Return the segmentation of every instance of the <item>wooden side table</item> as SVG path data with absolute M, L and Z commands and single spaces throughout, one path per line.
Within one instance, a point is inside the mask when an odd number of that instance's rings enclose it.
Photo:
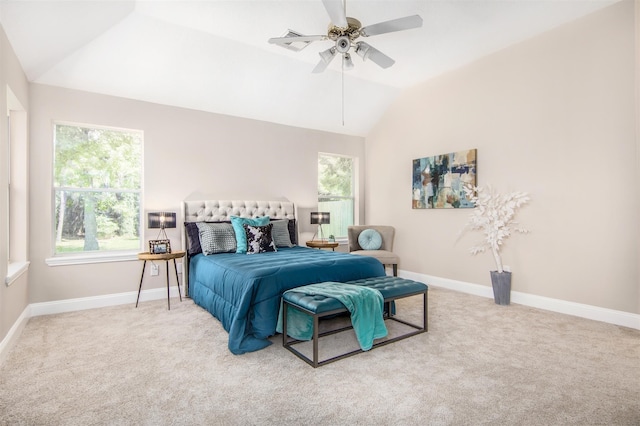
M 180 301 L 182 301 L 180 289 L 180 282 L 177 270 L 176 259 L 181 258 L 185 256 L 185 251 L 177 251 L 172 253 L 156 254 L 152 254 L 148 252 L 138 253 L 138 259 L 144 261 L 136 304 L 137 309 L 141 290 L 143 279 L 147 261 L 160 261 L 164 260 L 166 264 L 166 279 L 167 287 L 168 309 L 170 310 L 169 276 L 169 260 L 173 260 L 174 268 L 176 274 L 176 278 L 178 286 L 178 290 Z
M 307 241 L 306 244 L 308 247 L 321 249 L 326 248 L 331 248 L 334 252 L 336 247 L 338 247 L 339 243 L 335 242 L 324 241 L 316 240 L 310 240 L 312 241 Z

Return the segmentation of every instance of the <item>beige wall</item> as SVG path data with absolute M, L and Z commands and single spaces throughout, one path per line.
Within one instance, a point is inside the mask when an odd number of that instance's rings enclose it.
M 635 48 L 636 56 L 635 54 L 636 66 L 635 70 L 636 92 L 636 154 L 637 168 L 638 172 L 636 178 L 640 188 L 640 54 L 638 54 L 640 47 L 640 0 L 635 0 Z M 638 249 L 637 265 L 639 281 L 640 281 L 640 249 Z M 638 298 L 637 303 L 640 310 L 640 289 L 637 293 Z M 640 241 L 640 225 L 637 232 L 637 240 Z
M 5 171 L 8 164 L 7 140 L 8 136 L 7 127 L 7 85 L 23 107 L 28 110 L 28 100 L 29 86 L 23 71 L 4 32 L 0 26 L 0 160 L 0 186 L 1 190 L 0 203 L 0 276 L 3 280 L 0 284 L 0 343 L 28 305 L 28 272 L 22 275 L 8 287 L 4 284 L 4 279 L 7 275 L 7 231 L 8 227 L 7 214 L 7 200 L 5 194 L 5 189 L 8 183 Z
M 497 53 L 408 90 L 393 105 L 366 140 L 365 195 L 366 223 L 390 224 L 398 228 L 394 246 L 401 259 L 401 270 L 490 286 L 489 269 L 496 269 L 489 253 L 472 257 L 467 250 L 481 235 L 466 235 L 456 242 L 457 234 L 467 221 L 468 210 L 411 210 L 411 169 L 412 159 L 477 147 L 479 184 L 490 184 L 502 191 L 520 190 L 529 192 L 533 201 L 520 212 L 518 219 L 532 231 L 530 235 L 516 235 L 505 243 L 503 261 L 513 269 L 513 289 L 520 292 L 640 314 L 638 274 L 638 220 L 640 216 L 635 97 L 634 3 L 626 1 Z
M 44 261 L 52 254 L 51 188 L 52 124 L 55 120 L 144 130 L 144 210 L 161 210 L 179 211 L 181 201 L 195 192 L 228 197 L 285 196 L 303 209 L 317 206 L 317 155 L 319 151 L 351 155 L 361 159 L 364 153 L 364 139 L 249 120 L 34 84 L 31 88 L 31 164 L 33 172 L 31 176 L 31 302 L 42 302 L 133 291 L 137 289 L 142 264 L 135 261 L 68 266 L 47 266 Z M 162 287 L 164 276 L 145 278 L 144 288 Z M 180 247 L 180 232 L 176 229 L 168 232 L 173 246 Z M 148 229 L 145 240 L 155 238 L 157 232 Z

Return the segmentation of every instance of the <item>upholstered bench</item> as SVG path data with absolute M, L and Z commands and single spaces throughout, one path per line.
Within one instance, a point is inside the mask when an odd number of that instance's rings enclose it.
M 282 333 L 284 347 L 315 368 L 340 359 L 363 352 L 361 348 L 319 362 L 318 351 L 319 338 L 327 335 L 337 333 L 352 328 L 351 326 L 346 327 L 321 333 L 319 331 L 319 320 L 325 317 L 348 312 L 345 306 L 336 299 L 329 297 L 305 294 L 305 285 L 285 292 L 282 299 L 283 313 Z M 416 329 L 404 334 L 374 343 L 372 348 L 388 344 L 424 332 L 428 330 L 427 319 L 428 301 L 427 292 L 429 287 L 425 284 L 397 277 L 387 276 L 350 281 L 345 283 L 335 283 L 335 285 L 343 285 L 347 284 L 365 286 L 376 289 L 381 293 L 384 299 L 385 307 L 384 320 L 391 319 Z M 313 321 L 313 333 L 312 340 L 313 349 L 312 360 L 292 346 L 305 341 L 290 338 L 287 333 L 287 311 L 290 306 L 312 317 Z M 392 302 L 399 299 L 423 294 L 422 326 L 416 325 L 398 318 L 393 313 L 394 308 Z

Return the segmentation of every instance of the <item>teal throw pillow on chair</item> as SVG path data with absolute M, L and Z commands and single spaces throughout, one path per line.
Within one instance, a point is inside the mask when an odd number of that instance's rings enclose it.
M 382 238 L 379 232 L 373 229 L 366 229 L 359 234 L 358 239 L 358 243 L 363 250 L 377 250 L 381 248 L 382 242 Z

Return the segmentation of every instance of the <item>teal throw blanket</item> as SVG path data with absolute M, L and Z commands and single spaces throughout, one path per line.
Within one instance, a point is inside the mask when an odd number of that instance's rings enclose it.
M 361 349 L 366 351 L 372 348 L 374 339 L 385 337 L 387 332 L 383 316 L 383 310 L 384 300 L 382 295 L 378 290 L 367 287 L 349 284 L 332 282 L 307 285 L 300 288 L 295 288 L 287 291 L 303 293 L 309 295 L 319 295 L 336 299 L 344 305 L 350 313 L 353 327 Z M 311 340 L 313 333 L 313 317 L 289 306 L 287 314 L 287 335 L 299 340 Z M 281 304 L 277 326 L 277 331 L 282 333 L 283 312 L 281 300 Z

